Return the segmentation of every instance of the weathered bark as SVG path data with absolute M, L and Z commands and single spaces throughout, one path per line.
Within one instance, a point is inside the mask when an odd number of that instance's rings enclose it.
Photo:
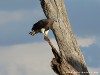
M 64 0 L 40 0 L 41 4 L 42 7 L 46 17 L 50 19 L 56 19 L 57 21 L 58 22 L 54 22 L 54 24 L 52 30 L 56 39 L 59 49 L 60 53 L 58 53 L 52 44 L 49 39 L 47 40 L 49 44 L 52 48 L 52 50 L 54 54 L 55 58 L 54 57 L 51 63 L 53 65 L 51 65 L 53 70 L 59 75 L 89 75 L 85 61 L 83 56 L 77 44 L 76 38 L 75 40 L 72 30 L 71 29 L 71 28 L 68 17 L 66 11 L 64 3 Z

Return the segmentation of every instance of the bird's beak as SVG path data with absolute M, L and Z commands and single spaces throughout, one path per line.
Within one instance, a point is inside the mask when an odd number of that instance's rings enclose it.
M 35 36 L 35 31 L 33 29 L 33 31 L 29 33 L 29 34 L 33 36 L 34 34 Z

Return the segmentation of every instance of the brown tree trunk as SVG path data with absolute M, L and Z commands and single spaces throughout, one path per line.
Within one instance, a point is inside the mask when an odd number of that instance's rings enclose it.
M 51 65 L 53 70 L 59 75 L 89 75 L 85 61 L 83 56 L 77 44 L 77 42 L 75 38 L 71 29 L 71 28 L 68 17 L 66 11 L 65 5 L 64 4 L 64 0 L 40 0 L 41 4 L 42 7 L 46 17 L 49 19 L 53 19 L 52 20 L 56 19 L 57 22 L 54 22 L 52 30 L 56 39 L 59 49 L 60 53 L 58 53 L 52 44 L 49 39 L 47 40 L 50 45 L 52 48 L 52 50 L 55 56 L 55 59 L 54 57 L 51 63 L 53 65 Z

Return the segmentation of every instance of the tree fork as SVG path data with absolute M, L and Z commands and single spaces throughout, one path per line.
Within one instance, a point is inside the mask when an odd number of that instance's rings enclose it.
M 52 67 L 55 72 L 59 75 L 89 75 L 85 61 L 83 56 L 79 48 L 76 40 L 71 29 L 70 23 L 67 15 L 66 9 L 64 4 L 64 0 L 40 0 L 40 2 L 46 17 L 49 19 L 56 19 L 57 21 L 58 22 L 54 22 L 52 30 L 56 39 L 59 49 L 60 53 L 58 53 L 50 41 L 51 40 L 47 40 L 49 44 L 52 48 L 53 53 L 55 57 L 55 59 L 54 57 L 52 61 L 51 64 L 52 62 Z M 58 60 L 59 58 L 59 62 Z

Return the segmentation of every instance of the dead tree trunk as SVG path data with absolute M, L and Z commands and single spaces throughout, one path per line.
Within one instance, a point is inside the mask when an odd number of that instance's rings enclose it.
M 52 50 L 55 56 L 55 59 L 54 57 L 51 63 L 53 65 L 51 65 L 53 70 L 59 75 L 89 75 L 85 61 L 83 56 L 77 44 L 76 39 L 75 39 L 72 31 L 71 28 L 68 17 L 66 11 L 64 3 L 64 0 L 40 0 L 40 2 L 46 17 L 50 19 L 56 19 L 57 21 L 58 22 L 54 22 L 54 24 L 52 30 L 56 39 L 59 49 L 60 53 L 58 53 L 52 44 L 49 39 L 47 40 L 49 44 L 52 48 Z

